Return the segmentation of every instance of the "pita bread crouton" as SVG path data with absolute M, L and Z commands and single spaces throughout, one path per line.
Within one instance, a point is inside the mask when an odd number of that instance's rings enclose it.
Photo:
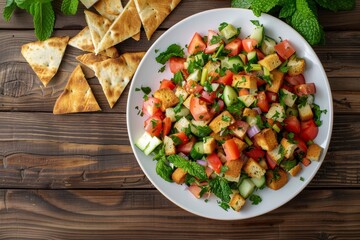
M 135 6 L 134 0 L 130 0 L 121 13 L 114 21 L 102 39 L 97 48 L 95 46 L 95 53 L 97 53 L 115 45 L 131 37 L 140 32 L 141 25 L 141 21 Z
M 135 0 L 135 4 L 148 39 L 149 40 L 155 31 L 165 19 L 179 3 L 182 0 L 166 0 L 162 1 L 154 0 Z
M 108 19 L 113 22 L 117 17 L 123 11 L 123 7 L 121 1 L 119 0 L 101 0 L 94 4 L 94 7 L 100 14 Z
M 121 95 L 127 85 L 134 74 L 139 64 L 145 53 L 146 52 L 139 52 L 135 53 L 126 53 L 115 59 L 108 59 L 104 61 L 94 63 L 93 68 L 98 79 L 101 85 L 105 95 L 111 108 L 113 107 Z
M 97 0 L 80 0 L 86 8 L 89 8 L 97 2 L 99 1 Z
M 44 41 L 37 41 L 22 45 L 21 52 L 26 60 L 30 65 L 45 87 L 48 86 L 47 85 L 57 72 L 64 54 L 69 38 L 68 36 L 64 37 L 53 37 L 48 39 Z
M 101 110 L 83 73 L 79 64 L 72 73 L 62 94 L 58 98 L 54 106 L 53 113 L 56 114 L 63 114 L 81 112 L 86 112 L 99 111 Z
M 93 53 L 95 49 L 91 38 L 90 30 L 88 26 L 87 26 L 76 35 L 69 40 L 68 44 L 73 47 L 80 49 L 80 50 Z M 98 54 L 103 55 L 110 57 L 111 58 L 115 58 L 119 57 L 119 53 L 115 47 L 111 47 Z

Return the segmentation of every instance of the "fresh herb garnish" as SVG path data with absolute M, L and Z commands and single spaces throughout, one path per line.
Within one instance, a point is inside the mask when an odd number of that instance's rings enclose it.
M 261 201 L 262 203 L 262 198 L 259 196 L 255 194 L 251 194 L 253 195 L 250 195 L 249 199 L 252 203 L 252 205 L 258 205 Z
M 177 155 L 171 155 L 167 158 L 169 162 L 171 162 L 176 167 L 181 168 L 186 172 L 191 175 L 200 179 L 200 180 L 204 180 L 208 178 L 207 177 L 204 167 L 200 165 L 195 162 L 187 160 Z
M 326 114 L 327 113 L 327 109 L 321 110 L 319 105 L 315 104 L 313 104 L 314 116 L 314 120 L 317 126 L 321 126 L 322 124 L 321 115 L 322 113 Z
M 175 73 L 173 79 L 171 79 L 175 82 L 174 83 L 178 85 L 182 83 L 183 80 L 184 82 L 184 79 L 181 71 L 179 69 L 179 71 Z
M 156 61 L 159 63 L 164 64 L 172 57 L 183 57 L 184 55 L 184 51 L 182 47 L 176 44 L 171 44 L 167 49 L 167 50 L 161 53 L 156 57 Z
M 231 188 L 230 187 L 228 181 L 221 177 L 217 176 L 216 178 L 210 180 L 209 183 L 211 191 L 224 202 L 227 203 L 230 201 L 230 194 L 232 194 Z

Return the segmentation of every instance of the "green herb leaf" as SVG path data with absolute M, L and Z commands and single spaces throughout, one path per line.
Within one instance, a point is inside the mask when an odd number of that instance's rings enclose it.
M 51 2 L 45 2 L 43 3 L 39 2 L 35 2 L 37 3 L 32 3 L 30 6 L 30 14 L 33 15 L 33 20 L 35 29 L 35 33 L 37 38 L 42 41 L 48 39 L 51 35 L 52 34 L 55 20 L 55 16 L 54 11 L 52 7 Z
M 210 186 L 211 191 L 224 202 L 227 203 L 230 201 L 230 194 L 232 194 L 231 188 L 230 187 L 226 179 L 220 177 L 216 177 L 216 178 L 210 180 L 209 184 Z
M 255 15 L 259 17 L 260 16 L 262 12 L 268 12 L 278 4 L 279 0 L 254 0 L 251 7 Z
M 156 173 L 165 180 L 169 182 L 172 182 L 171 175 L 173 173 L 173 169 L 168 165 L 166 164 L 164 160 L 158 160 L 156 166 Z
M 186 172 L 191 175 L 197 177 L 201 180 L 203 180 L 207 179 L 207 176 L 204 167 L 200 165 L 195 162 L 187 160 L 177 155 L 171 155 L 167 158 L 169 162 L 173 163 L 175 167 L 181 168 Z
M 176 56 L 177 57 L 182 57 L 184 56 L 184 52 L 182 47 L 176 44 L 171 44 L 167 49 L 166 51 L 161 53 L 156 57 L 156 61 L 159 63 L 164 64 L 172 57 Z
M 3 11 L 3 17 L 5 21 L 10 21 L 12 15 L 16 7 L 16 2 L 15 4 L 14 0 L 7 0 L 6 3 L 5 7 Z
M 331 0 L 314 0 L 322 7 L 336 12 L 337 11 L 346 10 L 350 10 L 354 9 L 356 4 L 356 0 L 341 0 L 337 1 Z
M 314 120 L 317 126 L 321 126 L 322 124 L 321 115 L 322 113 L 326 114 L 327 113 L 327 109 L 321 110 L 319 105 L 315 104 L 313 104 L 314 116 Z
M 182 83 L 183 80 L 184 82 L 184 79 L 181 71 L 179 69 L 179 71 L 175 73 L 173 79 L 171 79 L 175 82 L 174 83 L 178 85 Z
M 259 196 L 255 194 L 252 194 L 249 198 L 249 199 L 252 203 L 252 205 L 258 205 L 261 201 L 262 203 L 262 198 Z
M 66 15 L 75 15 L 77 11 L 78 7 L 79 0 L 63 0 L 62 3 L 61 8 L 61 12 Z
M 286 1 L 284 5 L 280 11 L 279 16 L 281 18 L 285 18 L 285 19 L 293 15 L 296 10 L 296 5 L 295 1 Z
M 253 3 L 254 0 L 232 0 L 231 3 L 231 7 L 243 8 L 248 9 L 250 8 L 252 3 Z
M 199 137 L 203 137 L 207 136 L 212 132 L 211 128 L 207 125 L 202 125 L 204 126 L 198 125 L 193 125 L 192 128 L 193 126 L 196 130 L 196 134 L 195 135 Z

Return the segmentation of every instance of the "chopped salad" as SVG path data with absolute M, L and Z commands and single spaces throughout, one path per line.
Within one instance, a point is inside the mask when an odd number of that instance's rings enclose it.
M 185 49 L 177 44 L 171 44 L 166 51 L 157 54 L 156 61 L 164 65 L 159 71 L 169 67 L 173 77 L 161 80 L 159 87 L 151 94 L 152 90 L 148 86 L 135 89 L 145 92 L 143 106 L 139 112 L 146 117 L 144 124 L 144 133 L 136 142 L 136 146 L 147 155 L 152 154 L 156 162 L 156 173 L 166 181 L 185 184 L 194 197 L 207 201 L 212 194 L 216 196 L 221 207 L 240 211 L 247 199 L 255 205 L 263 200 L 255 193 L 266 187 L 275 190 L 282 188 L 287 183 L 290 176 L 296 176 L 313 161 L 318 161 L 323 148 L 314 142 L 321 124 L 321 113 L 327 113 L 314 102 L 316 90 L 315 84 L 310 81 L 306 81 L 303 74 L 306 66 L 305 60 L 296 55 L 296 50 L 288 39 L 277 41 L 265 34 L 265 27 L 257 21 L 250 21 L 255 25 L 252 33 L 243 39 L 239 39 L 240 29 L 229 23 L 221 23 L 217 29 L 209 29 L 206 36 L 196 32 Z

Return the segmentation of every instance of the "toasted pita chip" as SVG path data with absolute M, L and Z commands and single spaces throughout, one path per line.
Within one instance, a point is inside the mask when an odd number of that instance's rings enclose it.
M 94 7 L 100 14 L 108 19 L 113 22 L 117 17 L 123 11 L 123 7 L 121 1 L 119 0 L 99 0 L 94 6 Z
M 57 72 L 64 54 L 69 38 L 68 36 L 64 37 L 53 37 L 48 39 L 44 41 L 38 41 L 29 43 L 22 46 L 21 52 L 26 60 L 30 65 L 45 87 L 48 86 L 47 85 Z
M 111 24 L 111 21 L 104 17 L 87 10 L 84 11 L 85 15 L 85 18 L 90 30 L 91 37 L 95 50 L 95 52 L 97 48 L 99 43 L 105 34 L 108 30 Z M 103 50 L 107 49 L 108 48 L 104 48 Z
M 76 59 L 84 65 L 89 68 L 93 70 L 94 70 L 93 65 L 94 63 L 103 61 L 108 59 L 110 58 L 104 55 L 97 55 L 93 53 L 87 53 L 89 54 L 85 54 L 77 56 Z
M 77 48 L 84 51 L 90 52 L 94 53 L 94 46 L 91 37 L 90 31 L 88 26 L 87 26 L 76 35 L 69 40 L 68 44 L 73 47 Z M 111 58 L 115 58 L 119 57 L 119 53 L 115 47 L 110 47 L 112 48 L 107 49 L 102 52 L 99 53 L 99 54 L 107 56 Z
M 86 8 L 89 8 L 97 2 L 99 1 L 97 0 L 80 0 Z
M 134 0 L 130 0 L 121 13 L 115 20 L 110 27 L 99 44 L 97 48 L 95 48 L 95 54 L 101 51 L 117 44 L 127 39 L 140 32 L 141 25 L 141 21 L 136 9 L 134 2 Z
M 72 73 L 62 94 L 58 98 L 54 106 L 53 111 L 54 114 L 61 114 L 81 112 L 85 112 L 100 111 L 101 109 L 98 104 L 86 79 L 79 64 Z
M 140 35 L 141 37 L 140 32 L 139 32 L 131 37 L 133 38 L 133 39 L 137 41 L 141 40 L 140 39 Z
M 155 31 L 164 20 L 179 3 L 182 0 L 165 0 L 161 1 L 155 0 L 135 0 L 135 4 L 148 39 L 149 40 Z
M 137 69 L 137 67 L 146 52 L 138 52 L 136 53 L 126 53 L 115 59 L 108 59 L 104 61 L 94 63 L 93 66 L 95 74 L 98 78 L 103 90 L 106 97 L 111 108 L 114 106 Z

